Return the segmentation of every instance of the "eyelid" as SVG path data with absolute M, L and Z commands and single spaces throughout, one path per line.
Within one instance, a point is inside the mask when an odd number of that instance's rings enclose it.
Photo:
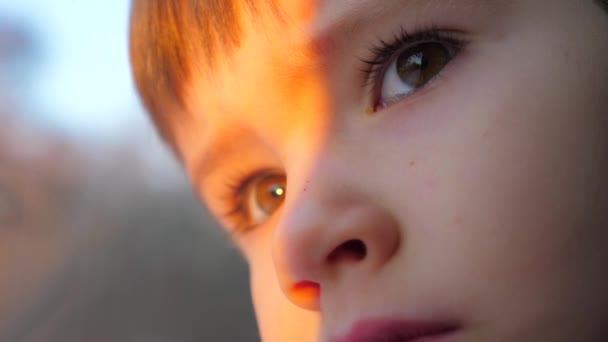
M 365 80 L 369 81 L 369 76 L 378 72 L 381 67 L 391 61 L 399 53 L 411 47 L 416 44 L 427 41 L 440 41 L 452 44 L 456 47 L 465 43 L 464 39 L 460 37 L 464 32 L 452 29 L 442 29 L 436 26 L 431 26 L 419 29 L 409 32 L 404 28 L 400 26 L 398 33 L 393 34 L 393 37 L 388 41 L 378 38 L 378 43 L 371 45 L 368 49 L 372 54 L 371 58 L 359 58 L 367 66 L 362 70 Z

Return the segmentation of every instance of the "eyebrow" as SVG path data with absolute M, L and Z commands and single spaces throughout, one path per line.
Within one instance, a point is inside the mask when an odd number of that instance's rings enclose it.
M 211 142 L 200 149 L 204 153 L 198 153 L 197 158 L 193 164 L 193 178 L 196 184 L 200 184 L 217 170 L 222 168 L 225 163 L 236 155 L 242 155 L 252 148 L 257 141 L 253 135 L 241 128 L 232 126 L 230 129 L 223 129 L 215 138 L 208 140 Z
M 324 51 L 327 46 L 327 42 L 332 42 L 332 38 L 340 34 L 353 34 L 363 28 L 361 24 L 365 22 L 373 22 L 381 15 L 386 12 L 387 3 L 394 4 L 401 1 L 403 7 L 411 7 L 422 0 L 409 0 L 405 1 L 393 0 L 384 1 L 372 0 L 363 0 L 361 1 L 347 1 L 353 6 L 347 6 L 346 10 L 341 10 L 336 17 L 330 24 L 313 33 L 305 45 L 313 51 L 318 52 Z M 323 10 L 324 6 L 329 6 L 333 3 L 337 3 L 341 1 L 319 0 L 319 10 Z M 430 1 L 438 1 L 436 0 L 427 0 Z
M 323 11 L 331 10 L 332 4 L 347 3 L 343 9 L 339 9 L 326 26 L 316 28 L 302 44 L 295 46 L 297 50 L 312 52 L 312 57 L 323 59 L 329 56 L 336 48 L 336 38 L 345 39 L 351 39 L 358 36 L 361 32 L 369 29 L 371 25 L 381 21 L 385 16 L 397 13 L 417 13 L 440 8 L 451 8 L 455 6 L 472 8 L 480 6 L 489 7 L 496 7 L 500 5 L 506 5 L 508 1 L 500 0 L 382 0 L 316 0 L 317 6 L 313 6 L 317 11 L 317 19 Z M 407 18 L 413 21 L 418 21 L 415 15 Z M 600 2 L 608 0 L 594 0 Z M 294 68 L 298 66 L 295 61 Z
M 400 12 L 404 12 L 411 11 L 415 8 L 426 7 L 439 7 L 447 3 L 451 4 L 457 0 L 383 0 L 350 0 L 346 1 L 342 0 L 318 0 L 320 5 L 316 8 L 322 12 L 326 7 L 336 3 L 347 2 L 348 4 L 344 10 L 340 10 L 336 17 L 326 29 L 321 32 L 330 32 L 335 30 L 340 27 L 345 29 L 340 30 L 349 33 L 357 30 L 362 23 L 373 22 L 378 20 L 382 15 L 393 12 L 394 9 L 398 8 Z M 458 0 L 460 2 L 477 2 L 480 0 Z M 486 0 L 483 2 L 494 2 L 494 0 Z M 321 37 L 327 35 L 322 33 Z

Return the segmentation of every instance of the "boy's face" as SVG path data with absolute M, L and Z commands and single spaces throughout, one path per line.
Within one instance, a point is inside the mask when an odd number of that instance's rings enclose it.
M 215 78 L 202 76 L 192 84 L 188 103 L 193 121 L 177 127 L 177 147 L 202 198 L 230 232 L 250 264 L 252 290 L 262 336 L 265 341 L 365 341 L 412 341 L 412 328 L 432 341 L 607 341 L 608 279 L 605 271 L 608 258 L 608 36 L 608 18 L 593 1 L 549 0 L 477 1 L 351 0 L 347 1 L 285 1 L 283 25 L 267 14 L 245 29 L 245 37 L 233 60 L 218 68 Z M 443 339 L 430 334 L 444 329 Z

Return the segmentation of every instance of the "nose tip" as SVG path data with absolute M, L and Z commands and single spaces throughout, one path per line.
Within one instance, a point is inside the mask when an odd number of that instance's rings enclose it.
M 373 275 L 393 258 L 397 252 L 401 243 L 401 235 L 397 219 L 387 211 L 369 202 L 352 203 L 340 207 L 324 205 L 317 201 L 300 203 L 294 212 L 285 211 L 283 221 L 277 229 L 277 238 L 275 242 L 280 245 L 277 249 L 283 252 L 275 255 L 276 266 L 279 272 L 285 274 L 281 284 L 287 297 L 296 305 L 311 310 L 319 310 L 320 300 L 327 288 L 337 289 L 343 286 L 356 286 L 359 281 L 373 281 Z

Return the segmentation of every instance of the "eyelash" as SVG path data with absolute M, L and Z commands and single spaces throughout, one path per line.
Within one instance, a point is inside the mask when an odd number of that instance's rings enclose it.
M 248 219 L 244 213 L 245 211 L 245 205 L 243 195 L 244 190 L 248 187 L 253 180 L 260 176 L 260 171 L 252 174 L 241 171 L 234 175 L 228 176 L 223 187 L 226 195 L 219 197 L 223 206 L 230 208 L 219 215 L 221 218 L 228 221 L 231 227 L 230 232 L 231 235 L 238 235 L 252 228 L 248 223 Z
M 445 30 L 435 26 L 417 30 L 411 33 L 402 27 L 399 30 L 389 42 L 378 37 L 378 43 L 374 44 L 368 48 L 372 55 L 370 59 L 361 58 L 360 60 L 367 66 L 361 70 L 363 75 L 364 87 L 369 88 L 374 104 L 377 100 L 375 98 L 379 92 L 379 83 L 389 65 L 398 54 L 400 52 L 419 43 L 434 41 L 443 43 L 449 45 L 453 50 L 454 58 L 466 44 L 466 41 L 456 35 L 460 32 L 453 30 Z

